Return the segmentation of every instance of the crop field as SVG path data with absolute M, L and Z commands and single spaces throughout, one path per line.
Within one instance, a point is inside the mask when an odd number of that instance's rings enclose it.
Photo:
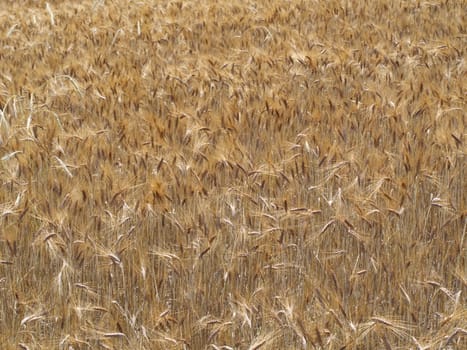
M 4 1 L 0 2 L 0 349 L 226 349 L 467 349 L 467 145 L 467 1 L 260 0 L 110 1 Z

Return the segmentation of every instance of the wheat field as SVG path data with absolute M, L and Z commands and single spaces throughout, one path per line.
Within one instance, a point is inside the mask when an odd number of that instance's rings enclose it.
M 466 1 L 235 0 L 135 1 L 4 1 L 0 5 L 0 349 L 6 349 L 410 349 L 467 349 L 467 229 L 466 142 L 467 44 Z

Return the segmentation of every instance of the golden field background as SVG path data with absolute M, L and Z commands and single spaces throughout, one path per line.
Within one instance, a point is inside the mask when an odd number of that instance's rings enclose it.
M 0 1 L 0 349 L 459 349 L 467 347 L 466 200 L 466 1 L 266 1 L 81 1 Z

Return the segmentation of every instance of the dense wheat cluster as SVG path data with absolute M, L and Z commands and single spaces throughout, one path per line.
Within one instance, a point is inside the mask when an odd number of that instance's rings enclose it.
M 466 1 L 345 1 L 217 0 L 195 1 L 29 1 L 1 1 L 0 26 L 0 349 L 466 349 L 467 343 L 466 192 Z

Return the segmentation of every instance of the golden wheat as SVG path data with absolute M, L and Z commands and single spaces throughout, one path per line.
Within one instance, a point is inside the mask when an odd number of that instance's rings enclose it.
M 465 1 L 298 1 L 89 1 L 21 1 L 4 1 L 0 14 L 0 343 L 2 349 L 394 349 L 459 349 L 467 347 L 466 204 L 466 34 Z

